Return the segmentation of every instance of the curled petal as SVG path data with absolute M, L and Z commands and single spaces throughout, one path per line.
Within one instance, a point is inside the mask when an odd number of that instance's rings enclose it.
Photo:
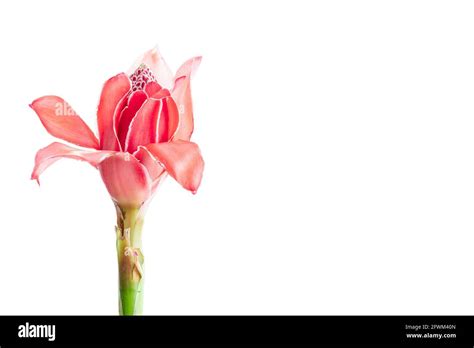
M 199 67 L 202 60 L 202 56 L 196 56 L 184 62 L 177 71 L 175 75 L 175 79 L 177 79 L 181 77 L 193 77 Z
M 145 167 L 130 153 L 120 153 L 116 153 L 102 161 L 98 166 L 103 180 L 109 193 L 114 201 L 118 203 L 121 207 L 139 207 L 151 196 L 151 179 Z
M 170 93 L 168 89 L 163 88 L 157 92 L 151 95 L 151 97 L 155 99 L 159 99 L 170 96 Z
M 174 135 L 178 129 L 179 123 L 179 115 L 177 107 L 175 102 L 171 97 L 163 98 L 163 106 L 161 112 L 160 118 L 159 118 L 157 142 L 167 142 L 172 139 Z
M 152 96 L 160 91 L 163 88 L 156 82 L 153 81 L 148 83 L 145 86 L 145 91 L 147 95 L 151 97 Z
M 127 106 L 122 110 L 121 115 L 119 119 L 119 123 L 117 132 L 120 144 L 122 149 L 125 149 L 125 143 L 126 139 L 129 129 L 130 124 L 135 116 L 137 112 L 141 107 L 147 98 L 147 94 L 142 90 L 138 90 L 129 95 Z
M 131 153 L 135 152 L 138 146 L 156 142 L 158 120 L 162 107 L 163 103 L 161 99 L 148 98 L 143 104 L 136 114 L 131 123 L 128 132 L 125 143 L 125 150 Z
M 53 143 L 38 151 L 35 158 L 35 165 L 31 177 L 31 179 L 39 181 L 39 176 L 53 163 L 62 158 L 69 158 L 88 162 L 92 166 L 96 167 L 106 158 L 114 154 L 114 151 L 107 151 L 85 150 L 74 148 L 64 144 L 56 142 Z
M 176 103 L 178 108 L 180 119 L 179 127 L 174 137 L 176 139 L 189 140 L 193 132 L 194 127 L 193 112 L 191 89 L 191 78 L 199 66 L 201 61 L 201 57 L 195 57 L 185 62 L 177 71 L 175 82 L 171 95 Z
M 113 117 L 113 135 L 114 137 L 112 138 L 115 143 L 114 148 L 118 151 L 122 151 L 122 148 L 119 140 L 118 131 L 119 126 L 120 118 L 122 115 L 124 109 L 127 108 L 128 103 L 130 95 L 131 94 L 127 94 L 119 101 L 115 109 Z
M 62 98 L 55 96 L 45 96 L 33 101 L 30 107 L 36 112 L 45 128 L 51 135 L 79 146 L 97 149 L 99 148 L 99 143 L 95 135 L 87 125 Z
M 144 53 L 132 66 L 128 72 L 128 75 L 130 75 L 137 69 L 140 64 L 146 64 L 152 71 L 158 83 L 162 86 L 169 89 L 173 86 L 173 75 L 170 69 L 165 61 L 161 55 L 157 47 L 154 48 Z
M 196 193 L 201 181 L 204 167 L 204 162 L 197 144 L 186 141 L 178 140 L 172 142 L 146 145 L 146 148 L 164 167 L 168 173 L 186 189 L 194 193 Z
M 131 84 L 129 78 L 123 73 L 121 73 L 108 80 L 104 85 L 101 95 L 97 113 L 98 125 L 101 150 L 120 150 L 120 146 L 116 132 L 116 120 L 120 115 L 123 107 L 125 107 L 125 101 L 131 88 Z
M 150 153 L 146 147 L 139 146 L 137 151 L 133 154 L 146 168 L 149 174 L 152 181 L 152 190 L 154 191 L 166 172 L 162 164 L 154 158 L 154 156 Z

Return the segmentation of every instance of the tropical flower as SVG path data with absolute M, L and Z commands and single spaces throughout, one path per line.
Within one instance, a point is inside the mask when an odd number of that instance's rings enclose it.
M 52 164 L 63 157 L 85 161 L 98 169 L 117 210 L 117 244 L 120 285 L 120 314 L 140 314 L 142 310 L 143 286 L 143 256 L 141 252 L 141 230 L 147 205 L 159 185 L 168 174 L 189 191 L 196 193 L 201 181 L 204 163 L 197 145 L 190 140 L 194 127 L 190 81 L 202 58 L 197 56 L 185 62 L 174 76 L 156 48 L 144 53 L 128 73 L 121 73 L 107 80 L 103 87 L 97 111 L 98 138 L 67 102 L 57 96 L 44 96 L 32 102 L 30 106 L 37 114 L 42 124 L 51 135 L 80 147 L 73 147 L 56 141 L 37 152 L 31 178 L 39 181 L 39 176 Z

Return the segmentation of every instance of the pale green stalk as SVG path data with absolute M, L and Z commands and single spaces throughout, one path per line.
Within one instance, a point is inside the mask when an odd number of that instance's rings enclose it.
M 141 250 L 142 246 L 141 237 L 145 207 L 138 208 L 132 207 L 120 207 L 116 205 L 117 215 L 117 225 L 116 229 L 117 235 L 117 249 L 119 272 L 119 310 L 121 315 L 141 315 L 143 310 L 144 263 L 144 258 Z

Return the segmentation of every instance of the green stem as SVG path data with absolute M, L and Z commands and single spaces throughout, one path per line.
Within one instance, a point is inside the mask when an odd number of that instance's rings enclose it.
M 143 225 L 144 208 L 133 208 L 127 207 L 125 208 L 117 206 L 117 250 L 119 270 L 119 310 L 121 315 L 142 315 L 143 305 L 144 266 L 144 260 L 142 252 L 141 234 Z

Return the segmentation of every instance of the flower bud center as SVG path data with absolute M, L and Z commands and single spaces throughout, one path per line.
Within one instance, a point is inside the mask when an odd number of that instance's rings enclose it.
M 146 84 L 153 81 L 156 82 L 156 79 L 149 67 L 146 64 L 142 63 L 135 71 L 130 77 L 130 79 L 132 83 L 132 91 L 143 90 L 144 90 Z

